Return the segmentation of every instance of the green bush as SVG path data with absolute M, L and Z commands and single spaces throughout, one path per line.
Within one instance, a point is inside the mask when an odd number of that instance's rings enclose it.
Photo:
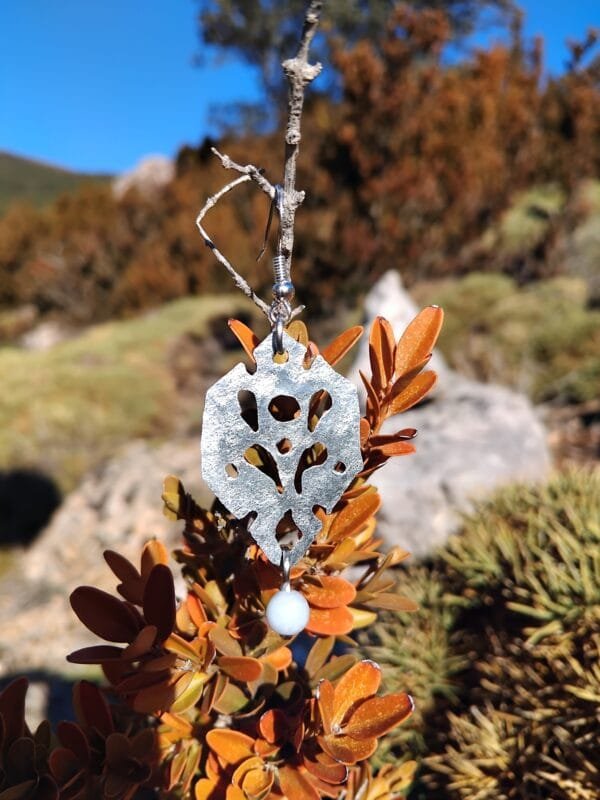
M 401 591 L 422 601 L 422 611 L 413 617 L 390 614 L 369 636 L 368 653 L 377 654 L 389 681 L 410 685 L 423 712 L 416 719 L 411 744 L 427 752 L 421 782 L 412 796 L 451 800 L 528 800 L 545 797 L 554 800 L 591 800 L 600 796 L 600 777 L 597 736 L 600 713 L 600 470 L 566 470 L 541 487 L 516 487 L 505 490 L 466 520 L 463 529 L 428 565 L 407 569 Z M 389 738 L 387 745 L 388 759 L 405 750 L 406 730 L 403 738 Z
M 436 302 L 445 309 L 447 322 L 440 340 L 440 348 L 452 366 L 479 379 L 504 383 L 526 392 L 537 402 L 550 401 L 566 403 L 584 402 L 597 398 L 600 387 L 600 310 L 587 308 L 587 290 L 585 282 L 578 278 L 559 277 L 537 282 L 520 289 L 510 277 L 494 274 L 473 273 L 459 280 L 426 285 L 416 293 L 420 302 Z

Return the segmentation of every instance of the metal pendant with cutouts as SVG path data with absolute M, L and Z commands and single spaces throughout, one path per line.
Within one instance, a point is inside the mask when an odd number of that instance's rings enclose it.
M 284 548 L 292 565 L 303 556 L 322 527 L 314 512 L 318 506 L 330 513 L 344 491 L 363 466 L 359 436 L 360 414 L 356 389 L 347 379 L 335 372 L 320 355 L 306 368 L 304 364 L 306 348 L 285 333 L 282 338 L 288 360 L 274 359 L 272 337 L 268 336 L 255 350 L 256 370 L 251 374 L 241 362 L 208 390 L 204 412 L 202 438 L 202 472 L 205 481 L 227 509 L 239 519 L 251 515 L 249 531 L 271 562 L 280 566 Z

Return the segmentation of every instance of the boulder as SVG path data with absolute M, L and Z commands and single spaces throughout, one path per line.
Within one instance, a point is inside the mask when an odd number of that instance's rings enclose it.
M 200 477 L 200 450 L 198 438 L 155 447 L 145 442 L 132 442 L 102 468 L 89 475 L 65 500 L 41 535 L 20 557 L 18 567 L 0 579 L 0 675 L 29 671 L 81 675 L 82 667 L 69 667 L 64 659 L 71 650 L 98 642 L 97 638 L 83 627 L 71 610 L 68 597 L 74 588 L 83 583 L 114 593 L 117 581 L 102 557 L 103 550 L 113 549 L 126 556 L 138 567 L 141 550 L 145 542 L 153 537 L 160 538 L 169 548 L 178 544 L 181 526 L 166 519 L 162 514 L 161 492 L 163 478 L 171 472 L 181 478 L 198 499 L 207 499 Z
M 407 549 L 416 557 L 426 557 L 460 527 L 461 515 L 469 511 L 474 501 L 487 497 L 500 487 L 513 482 L 534 482 L 544 479 L 551 466 L 546 432 L 536 410 L 525 396 L 504 387 L 477 382 L 463 377 L 449 368 L 440 354 L 434 353 L 431 364 L 438 374 L 438 384 L 432 396 L 417 407 L 386 423 L 384 432 L 412 426 L 418 430 L 415 455 L 394 459 L 373 476 L 373 483 L 379 488 L 383 503 L 379 518 L 378 531 L 389 544 L 397 544 Z M 376 315 L 390 319 L 397 338 L 418 311 L 396 273 L 387 272 L 375 286 L 366 301 L 367 331 Z M 359 385 L 358 368 L 369 372 L 368 349 L 364 341 L 351 374 Z
M 162 155 L 149 155 L 140 160 L 131 170 L 123 173 L 113 181 L 113 192 L 118 199 L 122 197 L 133 187 L 143 194 L 154 194 L 172 181 L 175 175 L 175 163 L 169 158 Z

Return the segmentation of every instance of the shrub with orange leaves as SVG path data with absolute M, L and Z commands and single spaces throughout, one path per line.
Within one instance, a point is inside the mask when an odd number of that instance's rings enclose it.
M 397 798 L 409 787 L 415 764 L 411 763 L 373 775 L 369 763 L 380 738 L 412 715 L 413 700 L 404 692 L 380 696 L 381 671 L 376 662 L 356 659 L 353 632 L 376 621 L 378 609 L 415 610 L 415 603 L 394 591 L 395 579 L 391 569 L 409 555 L 398 547 L 384 555 L 375 536 L 375 517 L 381 499 L 366 479 L 392 456 L 413 453 L 413 429 L 382 435 L 383 421 L 418 402 L 434 384 L 435 373 L 424 371 L 441 326 L 442 310 L 431 306 L 420 313 L 397 343 L 387 320 L 377 318 L 370 335 L 371 377 L 362 376 L 368 394 L 360 431 L 364 466 L 330 515 L 321 512 L 323 527 L 303 559 L 291 568 L 291 582 L 309 601 L 310 616 L 303 635 L 310 646 L 302 665 L 292 642 L 269 629 L 265 619 L 265 606 L 281 584 L 281 572 L 269 562 L 250 536 L 247 520 L 236 519 L 216 499 L 211 509 L 200 508 L 175 477 L 166 478 L 163 498 L 167 517 L 183 522 L 183 546 L 175 552 L 185 584 L 185 595 L 177 601 L 168 552 L 158 541 L 150 541 L 143 550 L 139 569 L 115 552 L 105 552 L 106 562 L 118 580 L 117 597 L 90 586 L 77 588 L 71 596 L 72 609 L 87 628 L 106 642 L 76 651 L 67 657 L 72 663 L 100 665 L 109 685 L 103 690 L 83 682 L 74 692 L 79 723 L 62 723 L 58 729 L 58 745 L 49 755 L 41 777 L 26 776 L 30 788 L 35 780 L 48 782 L 48 798 L 131 798 L 140 786 L 153 788 L 160 797 L 199 800 L 315 800 L 322 798 Z M 334 365 L 359 338 L 363 330 L 353 327 L 321 352 Z M 257 341 L 253 332 L 237 320 L 229 324 L 251 360 Z M 307 362 L 320 353 L 303 324 L 296 322 L 287 331 L 306 346 Z M 13 735 L 15 723 L 0 728 Z M 9 742 L 8 765 L 15 746 Z M 26 792 L 9 797 L 34 797 Z

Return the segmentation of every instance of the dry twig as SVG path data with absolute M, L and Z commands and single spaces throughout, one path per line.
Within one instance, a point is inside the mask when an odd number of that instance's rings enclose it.
M 301 120 L 306 86 L 321 72 L 321 64 L 311 65 L 308 61 L 309 48 L 318 27 L 323 0 L 311 0 L 305 18 L 299 49 L 295 57 L 283 62 L 282 67 L 289 83 L 288 104 L 288 116 L 285 139 L 285 160 L 283 189 L 279 208 L 280 220 L 281 251 L 286 260 L 286 274 L 290 274 L 294 235 L 295 212 L 305 198 L 305 192 L 296 190 L 296 167 L 301 137 Z M 269 306 L 260 299 L 209 237 L 202 224 L 202 220 L 224 195 L 240 184 L 252 180 L 273 201 L 276 193 L 275 187 L 267 180 L 260 169 L 252 164 L 240 165 L 225 154 L 221 154 L 215 147 L 211 150 L 219 159 L 223 167 L 241 173 L 241 177 L 228 184 L 208 199 L 198 215 L 196 223 L 205 243 L 232 277 L 236 286 L 269 317 Z M 301 313 L 304 307 L 300 306 L 292 311 L 290 319 Z

